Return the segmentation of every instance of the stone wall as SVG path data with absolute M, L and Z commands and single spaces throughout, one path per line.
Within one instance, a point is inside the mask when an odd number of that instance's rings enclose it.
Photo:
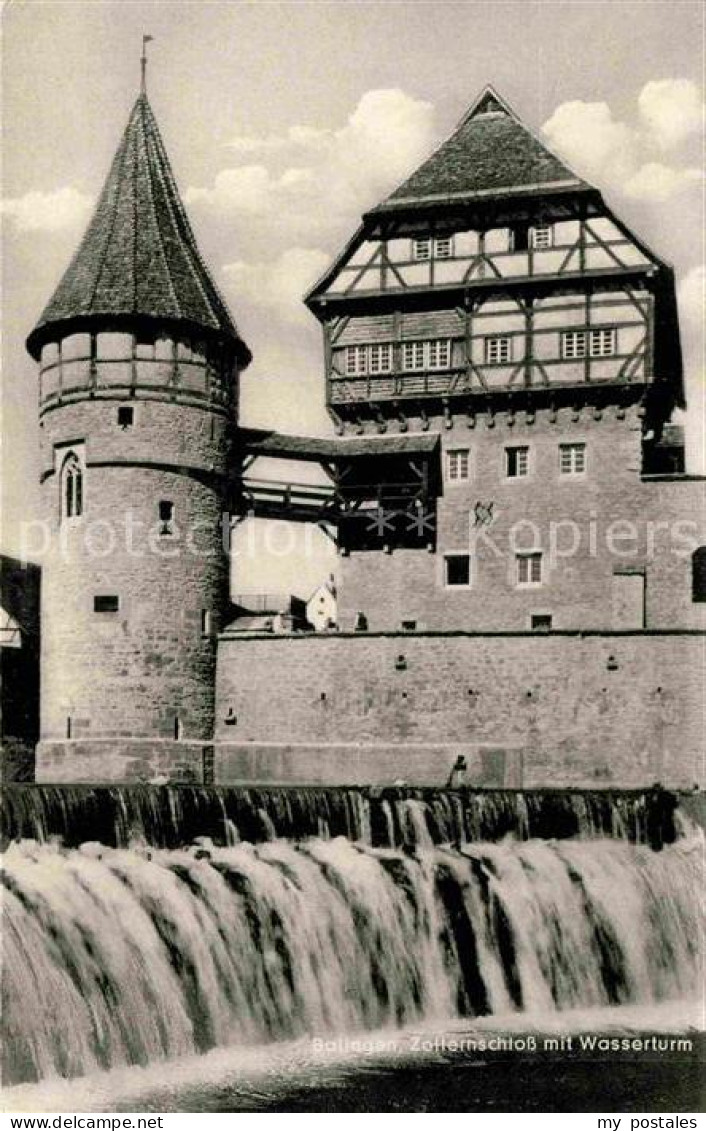
M 459 752 L 467 756 L 470 784 L 545 786 L 644 786 L 656 782 L 687 788 L 702 780 L 704 635 L 659 631 L 653 633 L 479 634 L 341 634 L 220 640 L 216 712 L 216 780 L 254 780 L 346 783 L 395 781 L 444 782 Z
M 195 742 L 182 742 L 128 739 L 43 741 L 37 747 L 36 781 L 40 783 L 152 783 L 177 782 L 200 783 L 204 780 L 204 763 L 210 759 L 212 748 Z

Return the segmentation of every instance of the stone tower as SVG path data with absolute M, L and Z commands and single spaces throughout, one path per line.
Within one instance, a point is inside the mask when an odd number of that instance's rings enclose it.
M 42 603 L 42 709 L 37 771 L 38 780 L 76 779 L 75 766 L 97 760 L 101 778 L 154 778 L 165 772 L 200 778 L 213 731 L 216 637 L 229 600 L 227 543 L 229 466 L 237 423 L 238 375 L 251 358 L 197 249 L 153 113 L 143 92 L 136 101 L 92 219 L 78 250 L 26 345 L 39 365 L 43 508 L 52 543 L 44 568 Z

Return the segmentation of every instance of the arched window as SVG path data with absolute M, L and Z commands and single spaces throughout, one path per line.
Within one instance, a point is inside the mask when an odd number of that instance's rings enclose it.
M 81 464 L 75 452 L 70 452 L 65 458 L 62 469 L 62 517 L 68 519 L 81 516 L 83 508 L 83 474 Z
M 696 549 L 692 556 L 692 601 L 702 603 L 706 602 L 706 546 L 701 546 Z

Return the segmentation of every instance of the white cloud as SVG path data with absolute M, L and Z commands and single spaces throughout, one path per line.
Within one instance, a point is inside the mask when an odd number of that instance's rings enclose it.
M 200 204 L 224 217 L 238 218 L 239 212 L 256 217 L 278 229 L 286 223 L 298 238 L 318 238 L 323 229 L 333 227 L 342 216 L 350 217 L 377 202 L 425 156 L 431 146 L 433 109 L 429 103 L 415 99 L 398 88 L 366 91 L 342 128 L 326 131 L 303 125 L 294 125 L 283 135 L 270 135 L 262 138 L 242 137 L 231 140 L 227 145 L 239 155 L 258 155 L 261 162 L 220 170 L 211 187 L 190 187 L 185 194 L 186 202 Z M 282 169 L 282 158 L 292 161 Z M 272 170 L 271 162 L 277 162 L 280 168 Z
M 244 299 L 258 305 L 273 308 L 284 321 L 297 322 L 311 318 L 302 301 L 304 294 L 323 272 L 330 262 L 330 257 L 319 249 L 292 247 L 272 261 L 250 263 L 238 260 L 224 266 L 223 271 L 235 306 Z
M 66 186 L 49 192 L 29 191 L 20 197 L 5 200 L 0 203 L 0 211 L 12 219 L 19 231 L 37 231 L 50 232 L 76 228 L 86 219 L 93 202 L 92 198 L 82 193 L 72 186 Z
M 702 171 L 696 168 L 688 168 L 676 169 L 657 162 L 650 162 L 640 167 L 622 186 L 625 194 L 630 197 L 649 200 L 664 201 L 686 188 L 703 181 L 704 175 Z
M 186 190 L 184 197 L 186 205 L 203 202 L 220 212 L 227 212 L 233 210 L 250 214 L 262 213 L 267 207 L 268 197 L 272 193 L 273 182 L 269 172 L 263 165 L 249 165 L 222 170 L 216 175 L 212 189 L 191 187 Z
M 543 130 L 552 146 L 577 172 L 601 185 L 620 191 L 633 198 L 664 201 L 703 179 L 700 170 L 677 163 L 669 165 L 657 159 L 664 148 L 679 145 L 704 123 L 703 101 L 697 87 L 688 80 L 675 79 L 647 83 L 639 93 L 634 124 L 617 120 L 606 102 L 572 101 L 561 104 L 543 126 Z
M 664 148 L 678 145 L 693 133 L 702 131 L 706 117 L 706 108 L 702 94 L 695 83 L 683 78 L 648 82 L 641 91 L 638 100 L 638 110 L 643 121 L 659 144 Z
M 542 128 L 552 145 L 580 173 L 595 177 L 605 176 L 611 178 L 622 177 L 633 171 L 636 164 L 637 135 L 632 128 L 615 120 L 607 103 L 572 101 L 560 105 Z
M 706 266 L 700 265 L 691 269 L 684 277 L 679 284 L 677 294 L 679 310 L 681 318 L 697 327 L 703 334 L 703 329 L 706 322 Z

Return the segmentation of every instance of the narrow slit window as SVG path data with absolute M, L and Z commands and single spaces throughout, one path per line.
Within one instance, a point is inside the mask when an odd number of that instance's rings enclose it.
M 62 518 L 69 519 L 79 517 L 83 512 L 83 473 L 80 461 L 74 452 L 70 452 L 65 458 L 62 469 Z
M 159 510 L 160 536 L 166 536 L 173 535 L 174 531 L 174 502 L 167 500 L 161 500 L 159 503 Z
M 211 634 L 212 624 L 211 611 L 208 609 L 201 609 L 201 634 L 205 636 L 210 636 Z

